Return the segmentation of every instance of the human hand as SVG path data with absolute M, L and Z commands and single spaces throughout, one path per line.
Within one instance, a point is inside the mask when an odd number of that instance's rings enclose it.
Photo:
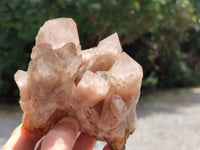
M 77 121 L 71 118 L 64 118 L 56 124 L 54 128 L 50 130 L 44 138 L 41 144 L 41 150 L 92 150 L 96 144 L 96 140 L 94 138 L 89 135 L 85 133 L 81 133 L 77 139 L 77 135 L 79 130 L 79 125 Z M 25 131 L 21 129 L 22 125 L 19 125 L 13 132 L 11 136 L 7 142 L 4 146 L 2 150 L 29 150 L 33 150 L 37 141 L 43 137 L 43 135 L 34 134 L 27 131 Z M 105 146 L 103 150 L 112 150 L 107 146 Z

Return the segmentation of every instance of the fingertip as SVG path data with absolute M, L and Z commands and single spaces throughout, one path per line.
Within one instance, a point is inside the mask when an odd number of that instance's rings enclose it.
M 96 140 L 91 136 L 83 132 L 79 135 L 79 136 L 73 148 L 73 150 L 81 150 L 79 149 L 84 150 L 92 150 L 94 147 L 96 143 Z
M 102 149 L 105 150 L 113 150 L 107 145 Z
M 79 125 L 78 121 L 74 119 L 69 117 L 66 117 L 62 119 L 56 124 L 55 128 L 56 127 L 60 125 L 62 126 L 65 125 L 63 126 L 67 125 L 73 130 L 75 131 L 73 132 L 78 132 L 79 130 Z

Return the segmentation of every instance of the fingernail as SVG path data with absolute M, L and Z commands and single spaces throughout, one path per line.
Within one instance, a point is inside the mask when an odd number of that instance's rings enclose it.
M 70 128 L 73 128 L 75 130 L 79 130 L 79 126 L 78 121 L 75 120 L 75 119 L 67 117 L 66 117 L 62 119 L 57 123 L 60 124 L 64 124 L 70 126 Z

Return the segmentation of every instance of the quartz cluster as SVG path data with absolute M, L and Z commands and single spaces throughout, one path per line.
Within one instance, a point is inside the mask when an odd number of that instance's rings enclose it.
M 18 70 L 15 75 L 15 79 L 20 91 L 20 106 L 24 112 L 23 117 L 23 129 L 38 133 L 45 134 L 62 118 L 67 116 L 75 118 L 79 122 L 81 131 L 85 132 L 94 137 L 98 140 L 105 141 L 115 150 L 121 150 L 125 149 L 126 140 L 130 134 L 134 132 L 136 121 L 136 105 L 139 98 L 142 79 L 143 74 L 142 67 L 122 50 L 118 36 L 116 33 L 99 42 L 98 46 L 87 50 L 81 50 L 76 24 L 71 18 L 58 18 L 46 22 L 40 29 L 36 39 L 36 43 L 32 50 L 30 63 L 27 71 Z

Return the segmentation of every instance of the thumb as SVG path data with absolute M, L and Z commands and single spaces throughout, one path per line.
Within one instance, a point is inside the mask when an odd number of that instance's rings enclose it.
M 11 136 L 8 140 L 6 144 L 4 146 L 2 150 L 11 150 L 9 149 L 16 150 L 22 150 L 22 149 L 26 150 L 30 149 L 34 149 L 36 143 L 43 135 L 34 134 L 28 131 L 22 130 L 22 125 L 19 125 L 13 132 Z

